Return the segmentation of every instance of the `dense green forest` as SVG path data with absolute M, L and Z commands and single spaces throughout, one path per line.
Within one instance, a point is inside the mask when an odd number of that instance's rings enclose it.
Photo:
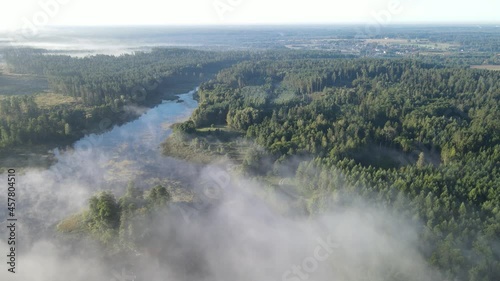
M 364 200 L 398 213 L 417 223 L 422 222 L 419 232 L 420 248 L 430 264 L 444 272 L 449 280 L 497 280 L 500 275 L 500 190 L 500 72 L 468 69 L 409 59 L 360 59 L 350 60 L 298 59 L 277 61 L 265 60 L 241 63 L 220 72 L 216 79 L 202 85 L 199 92 L 200 105 L 188 122 L 175 126 L 178 137 L 170 138 L 165 145 L 167 155 L 171 154 L 168 148 L 174 140 L 209 151 L 214 150 L 213 155 L 226 155 L 231 159 L 230 140 L 220 139 L 227 146 L 216 146 L 206 135 L 213 137 L 233 131 L 256 143 L 239 158 L 234 156 L 232 161 L 239 161 L 247 175 L 266 177 L 290 176 L 289 164 L 284 170 L 282 163 L 299 163 L 292 167 L 293 182 L 288 188 L 299 191 L 310 214 L 320 213 L 334 206 L 348 205 L 360 196 Z
M 189 121 L 174 126 L 174 135 L 164 143 L 165 155 L 176 156 L 190 150 L 210 156 L 223 156 L 240 165 L 241 171 L 248 176 L 266 180 L 274 178 L 292 178 L 283 188 L 299 195 L 295 204 L 312 216 L 340 206 L 348 206 L 358 199 L 402 215 L 419 226 L 419 249 L 431 265 L 445 274 L 449 280 L 496 281 L 500 275 L 500 169 L 500 71 L 469 69 L 471 62 L 498 63 L 498 57 L 487 54 L 441 58 L 429 56 L 412 59 L 373 59 L 345 56 L 335 52 L 301 51 L 258 51 L 210 52 L 185 49 L 155 49 L 149 53 L 138 52 L 132 55 L 75 57 L 45 54 L 43 50 L 19 49 L 4 52 L 10 72 L 46 77 L 53 93 L 72 98 L 71 104 L 39 105 L 36 96 L 9 96 L 0 98 L 0 148 L 6 149 L 15 146 L 77 140 L 88 130 L 130 120 L 124 108 L 128 104 L 150 106 L 165 98 L 164 92 L 183 83 L 203 83 L 198 93 L 199 106 Z M 57 228 L 62 232 L 89 235 L 116 251 L 139 248 L 141 240 L 155 230 L 147 224 L 161 213 L 172 197 L 166 187 L 156 186 L 147 193 L 130 185 L 125 195 L 117 199 L 107 191 L 90 198 L 88 210 L 63 221 Z M 494 43 L 482 46 L 452 34 L 440 40 L 461 41 L 463 45 L 487 52 L 499 50 Z M 106 119 L 112 121 L 104 126 L 100 122 Z

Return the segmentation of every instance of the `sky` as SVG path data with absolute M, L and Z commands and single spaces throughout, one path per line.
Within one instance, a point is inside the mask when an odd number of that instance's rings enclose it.
M 235 25 L 258 24 L 306 24 L 369 23 L 378 22 L 382 24 L 415 23 L 500 23 L 500 0 L 477 0 L 473 1 L 455 0 L 313 0 L 300 1 L 294 0 L 132 0 L 27 0 L 20 1 L 12 0 L 0 0 L 0 30 L 10 30 L 24 28 L 31 23 L 37 27 L 54 25 L 79 26 L 112 25 Z

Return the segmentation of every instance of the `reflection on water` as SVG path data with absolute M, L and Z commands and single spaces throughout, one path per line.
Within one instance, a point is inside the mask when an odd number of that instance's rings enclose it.
M 185 94 L 179 95 L 181 102 L 173 101 L 167 101 L 146 112 L 137 119 L 121 126 L 116 126 L 110 131 L 100 135 L 92 134 L 76 142 L 74 146 L 76 153 L 88 153 L 89 148 L 93 150 L 103 150 L 109 153 L 116 152 L 116 148 L 126 145 L 131 147 L 137 147 L 144 151 L 155 150 L 160 143 L 168 136 L 170 130 L 168 125 L 188 117 L 196 107 L 197 103 L 193 98 L 194 91 Z M 129 149 L 127 154 L 138 152 L 133 149 Z
M 71 152 L 63 153 L 55 151 L 58 162 L 52 169 L 63 177 L 67 174 L 76 175 L 99 182 L 103 180 L 107 181 L 114 180 L 120 182 L 133 180 L 138 173 L 142 173 L 141 169 L 144 165 L 166 160 L 161 155 L 159 146 L 171 132 L 170 125 L 181 120 L 188 118 L 198 104 L 193 98 L 195 90 L 178 96 L 184 102 L 167 101 L 146 112 L 136 120 L 120 126 L 116 126 L 111 130 L 101 135 L 91 134 L 76 142 Z M 87 165 L 90 161 L 94 165 Z M 70 169 L 68 173 L 63 171 Z

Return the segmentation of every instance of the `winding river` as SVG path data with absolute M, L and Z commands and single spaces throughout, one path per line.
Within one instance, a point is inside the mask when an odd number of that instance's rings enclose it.
M 50 236 L 50 230 L 61 219 L 79 211 L 87 205 L 87 200 L 98 190 L 114 190 L 121 193 L 129 182 L 135 182 L 137 186 L 150 187 L 152 177 L 157 179 L 171 177 L 190 169 L 188 165 L 179 160 L 167 157 L 161 155 L 160 145 L 171 132 L 170 125 L 188 118 L 198 105 L 197 101 L 192 98 L 197 89 L 179 95 L 179 101 L 165 101 L 152 109 L 140 108 L 130 109 L 145 111 L 139 118 L 98 135 L 94 134 L 88 135 L 73 144 L 73 148 L 68 150 L 55 150 L 56 163 L 46 170 L 29 170 L 24 174 L 18 176 L 17 183 L 19 205 L 18 209 L 19 223 L 23 229 L 22 239 L 26 241 L 36 241 L 44 233 Z M 1 222 L 5 219 L 0 217 Z

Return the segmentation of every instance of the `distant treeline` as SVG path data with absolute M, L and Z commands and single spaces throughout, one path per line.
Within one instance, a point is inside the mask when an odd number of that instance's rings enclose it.
M 220 68 L 242 58 L 242 53 L 224 53 L 210 52 L 182 49 L 155 49 L 151 52 L 140 52 L 118 56 L 100 55 L 78 58 L 62 55 L 44 55 L 43 50 L 23 49 L 16 49 L 5 52 L 5 59 L 12 71 L 16 73 L 41 75 L 47 77 L 50 87 L 54 92 L 80 98 L 87 106 L 110 105 L 117 107 L 127 99 L 136 98 L 137 95 L 145 95 L 154 94 L 159 90 L 158 83 L 169 77 L 182 76 L 203 76 L 205 72 L 213 71 L 214 68 Z

